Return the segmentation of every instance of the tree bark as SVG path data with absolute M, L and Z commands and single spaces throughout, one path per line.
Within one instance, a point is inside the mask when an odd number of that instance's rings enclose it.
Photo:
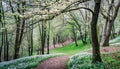
M 14 50 L 15 50 L 14 57 L 14 59 L 21 57 L 20 56 L 19 52 L 21 43 L 22 43 L 23 34 L 24 30 L 25 22 L 25 18 L 20 18 L 18 15 L 17 22 L 16 21 L 17 25 L 16 36 Z M 18 9 L 17 7 L 17 11 L 19 14 L 23 14 L 24 16 L 25 9 L 21 9 L 21 4 L 17 3 Z M 22 8 L 26 8 L 25 7 L 26 2 L 24 1 L 22 1 Z M 19 2 L 19 1 L 18 0 L 18 2 Z
M 120 5 L 120 0 L 119 2 L 115 8 L 115 11 L 111 19 L 109 17 L 110 9 L 111 11 L 111 5 L 109 8 L 108 13 L 109 11 L 107 18 L 106 19 L 106 23 L 105 23 L 102 35 L 101 44 L 101 46 L 105 46 L 103 47 L 108 46 L 109 46 L 109 41 L 111 34 L 112 29 L 114 24 L 114 22 L 118 14 Z M 113 4 L 113 3 L 114 2 L 110 3 Z M 113 1 L 114 1 L 115 0 L 113 0 Z
M 44 50 L 46 41 L 46 21 L 43 21 L 42 24 L 42 32 L 41 43 L 42 47 L 41 45 L 42 49 L 42 54 L 44 54 Z
M 77 36 L 76 35 L 74 26 L 72 26 L 72 32 L 74 37 L 75 45 L 78 46 L 77 40 Z
M 57 37 L 53 37 L 53 45 L 55 49 L 56 39 L 55 38 Z
M 49 45 L 50 41 L 50 22 L 48 26 L 49 28 L 48 29 L 47 40 L 47 54 L 49 54 L 49 47 L 50 43 Z
M 8 40 L 7 34 L 8 36 L 7 31 L 7 30 L 5 22 L 5 16 L 4 12 L 5 12 L 3 7 L 1 2 L 0 6 L 1 4 L 0 13 L 1 14 L 0 17 L 1 17 L 0 20 L 0 21 L 2 25 L 2 29 L 3 27 L 2 32 L 2 44 L 4 47 L 4 60 L 7 61 L 8 61 L 8 56 L 9 58 L 8 54 L 9 56 L 8 52 L 9 48 L 8 50 L 9 47 Z M 2 50 L 2 45 L 1 48 Z M 1 50 L 1 52 L 2 52 L 2 51 Z
M 72 13 L 70 13 L 70 14 L 72 18 L 75 22 L 78 27 L 79 33 L 80 33 L 80 37 L 84 46 L 85 45 L 87 44 L 86 40 L 83 36 L 81 29 L 81 26 L 78 21 Z
M 32 30 L 30 30 L 27 34 L 28 47 L 28 54 L 29 56 L 33 55 L 33 29 L 33 25 L 31 28 L 30 26 L 28 30 L 31 29 L 32 29 Z
M 95 2 L 94 12 L 92 18 L 91 27 L 91 31 L 92 45 L 92 49 L 93 47 L 92 54 L 93 52 L 92 59 L 92 63 L 101 62 L 102 62 L 102 60 L 100 54 L 100 47 L 98 42 L 97 29 L 97 25 L 99 13 L 100 10 L 101 0 L 94 0 Z

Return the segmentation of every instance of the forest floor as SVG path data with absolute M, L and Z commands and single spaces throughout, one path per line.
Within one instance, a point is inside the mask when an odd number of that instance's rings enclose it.
M 44 61 L 37 67 L 34 69 L 66 69 L 67 65 L 66 67 L 67 61 L 68 59 L 69 61 L 69 56 L 58 56 L 60 57 L 51 58 L 45 61 Z M 101 51 L 102 54 L 109 53 L 113 53 L 119 51 L 120 51 L 120 46 L 111 46 L 107 47 L 101 47 L 100 51 Z M 84 52 L 91 52 L 92 54 L 92 50 L 89 50 L 87 51 Z
M 101 48 L 101 53 L 113 53 L 119 51 L 120 51 L 120 46 L 116 46 L 112 47 L 105 47 Z
M 101 46 L 100 51 L 102 54 L 113 53 L 119 51 L 120 51 L 120 46 L 110 46 L 108 47 L 102 47 Z M 92 50 L 88 50 L 87 52 L 91 52 L 92 54 Z
M 45 61 L 44 61 L 36 68 L 34 69 L 66 69 L 67 59 L 68 61 L 69 56 L 58 56 L 60 57 L 51 58 Z

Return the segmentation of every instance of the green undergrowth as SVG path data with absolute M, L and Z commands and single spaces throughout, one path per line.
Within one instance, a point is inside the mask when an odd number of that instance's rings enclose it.
M 78 40 L 78 47 L 77 45 L 76 47 L 74 42 L 59 48 L 57 48 L 50 50 L 50 53 L 54 54 L 55 53 L 64 53 L 68 55 L 74 55 L 74 54 L 82 52 L 87 50 L 91 48 L 91 46 L 89 40 L 87 40 L 88 44 L 87 45 L 83 45 L 82 41 L 80 40 Z
M 116 43 L 120 43 L 120 36 L 119 36 L 114 39 L 110 40 L 110 42 L 108 43 L 112 44 Z
M 101 63 L 92 64 L 91 61 L 92 61 L 92 57 L 91 54 L 79 54 L 73 55 L 70 59 L 67 64 L 67 68 L 70 69 L 120 69 L 120 52 L 115 52 L 117 53 L 111 53 L 102 55 L 103 62 Z
M 21 58 L 14 60 L 13 60 L 6 62 L 1 62 L 0 65 L 0 69 L 33 69 L 33 68 L 38 66 L 41 62 L 49 58 L 50 58 L 54 57 L 59 56 L 64 54 L 51 54 L 49 55 L 45 54 L 47 55 L 38 55 L 26 57 Z

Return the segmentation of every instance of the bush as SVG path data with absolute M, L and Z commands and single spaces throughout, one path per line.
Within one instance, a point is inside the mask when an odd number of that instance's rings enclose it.
M 6 62 L 1 62 L 0 65 L 0 69 L 31 69 L 35 67 L 41 63 L 39 62 L 41 62 L 49 58 L 54 57 L 62 54 L 51 54 L 49 55 L 38 55 L 26 57 L 21 58 L 14 60 L 13 60 Z
M 119 66 L 120 62 L 118 61 L 117 61 L 114 59 L 106 57 L 103 57 L 103 62 L 105 63 L 99 63 L 93 64 L 91 63 L 92 57 L 91 59 L 91 54 L 87 53 L 83 53 L 81 54 L 77 54 L 71 57 L 67 64 L 68 69 L 120 69 L 120 64 Z

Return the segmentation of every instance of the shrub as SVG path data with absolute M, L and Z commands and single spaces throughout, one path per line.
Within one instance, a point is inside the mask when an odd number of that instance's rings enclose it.
M 120 62 L 112 58 L 108 57 L 103 57 L 103 63 L 94 63 L 96 64 L 91 63 L 92 57 L 91 59 L 91 54 L 87 53 L 83 53 L 81 54 L 77 54 L 71 57 L 67 64 L 68 69 L 120 69 L 120 64 L 119 66 Z
M 1 62 L 0 65 L 0 69 L 30 69 L 35 67 L 41 63 L 39 62 L 41 62 L 49 58 L 54 57 L 62 54 L 51 54 L 49 55 L 38 55 L 26 57 L 21 58 L 14 60 L 13 60 L 6 62 Z

